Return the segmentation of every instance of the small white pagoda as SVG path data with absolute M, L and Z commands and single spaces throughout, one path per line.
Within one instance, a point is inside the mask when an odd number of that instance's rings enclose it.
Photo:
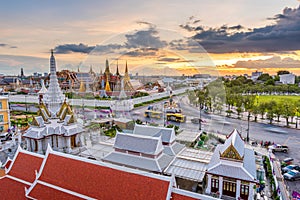
M 40 98 L 38 116 L 34 117 L 32 123 L 30 127 L 23 136 L 26 140 L 26 144 L 27 150 L 38 153 L 43 154 L 45 153 L 48 145 L 49 145 L 55 150 L 62 152 L 72 153 L 74 148 L 82 146 L 81 137 L 83 130 L 82 126 L 77 123 L 72 109 L 64 95 L 61 90 L 59 86 L 56 74 L 56 67 L 54 55 L 53 56 L 53 50 L 51 51 L 50 66 L 50 82 L 48 90 L 44 90 L 43 98 Z

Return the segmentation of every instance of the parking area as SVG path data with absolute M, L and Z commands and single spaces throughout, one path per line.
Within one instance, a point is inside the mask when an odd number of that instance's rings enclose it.
M 292 164 L 295 164 L 300 166 L 299 153 L 293 152 L 293 151 L 291 148 L 290 151 L 288 153 L 278 152 L 275 153 L 276 158 L 277 158 L 281 161 L 289 157 L 295 159 L 292 162 Z M 295 191 L 300 192 L 300 179 L 293 181 L 284 180 L 287 187 L 291 195 L 293 191 Z

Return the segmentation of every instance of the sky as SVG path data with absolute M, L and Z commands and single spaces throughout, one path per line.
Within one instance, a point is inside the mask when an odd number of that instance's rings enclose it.
M 184 1 L 180 0 L 164 1 L 155 0 L 149 1 L 128 0 L 124 1 L 74 0 L 55 0 L 49 1 L 25 0 L 1 1 L 0 14 L 0 74 L 19 75 L 22 67 L 27 76 L 35 72 L 49 72 L 49 65 L 50 49 L 54 49 L 58 70 L 66 69 L 73 70 L 87 71 L 92 67 L 94 71 L 99 72 L 104 69 L 106 58 L 110 63 L 111 71 L 115 72 L 117 63 L 122 74 L 127 60 L 130 73 L 144 75 L 158 74 L 163 75 L 189 75 L 197 73 L 208 73 L 217 75 L 238 74 L 248 74 L 257 70 L 274 74 L 278 71 L 284 69 L 300 75 L 300 1 L 292 0 L 227 0 L 223 1 L 215 0 L 194 0 Z

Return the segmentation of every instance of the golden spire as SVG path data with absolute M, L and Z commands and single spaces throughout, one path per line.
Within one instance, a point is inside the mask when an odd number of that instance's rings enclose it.
M 105 91 L 107 92 L 111 92 L 110 83 L 109 85 L 108 77 L 106 77 L 106 82 Z

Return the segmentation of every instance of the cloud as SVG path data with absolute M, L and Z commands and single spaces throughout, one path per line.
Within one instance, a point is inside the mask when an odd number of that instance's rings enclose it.
M 79 44 L 68 44 L 60 45 L 56 46 L 54 50 L 57 54 L 61 54 L 76 53 L 82 53 L 87 54 L 91 52 L 95 47 L 96 46 L 89 46 L 81 43 Z
M 12 46 L 8 44 L 2 43 L 0 43 L 0 47 L 11 48 L 17 48 L 17 46 Z
M 138 31 L 133 34 L 126 34 L 125 36 L 127 40 L 125 43 L 126 48 L 162 48 L 166 46 L 167 44 L 168 43 L 159 39 L 161 38 L 157 36 L 158 32 L 155 28 L 151 27 L 150 28 L 146 30 L 142 30 Z
M 180 25 L 180 27 L 190 32 L 194 32 L 192 38 L 201 44 L 208 52 L 215 53 L 242 52 L 266 52 L 289 51 L 300 50 L 300 6 L 294 9 L 290 8 L 285 8 L 282 14 L 278 14 L 269 19 L 275 20 L 274 24 L 259 28 L 247 29 L 241 25 L 231 26 L 224 25 L 220 27 L 213 27 L 195 26 L 188 22 L 186 25 Z
M 145 21 L 136 21 L 137 24 L 142 25 L 146 25 L 150 27 L 150 28 L 154 28 L 157 26 L 152 23 Z
M 263 60 L 257 60 L 241 61 L 235 62 L 237 63 L 233 66 L 236 68 L 241 68 L 256 69 L 275 68 L 299 68 L 300 64 L 300 60 L 296 60 L 292 58 L 286 57 L 288 58 L 282 58 L 279 56 L 274 56 L 270 58 Z
M 90 46 L 86 44 L 81 43 L 77 44 L 64 44 L 56 46 L 54 50 L 56 53 L 61 54 L 79 53 L 88 54 L 92 52 L 96 54 L 117 53 L 125 54 L 131 56 L 154 56 L 159 49 L 167 46 L 169 44 L 165 41 L 161 40 L 155 27 L 155 26 L 150 23 L 140 21 L 136 23 L 146 24 L 150 26 L 148 29 L 143 30 L 139 30 L 133 33 L 125 35 L 125 40 L 119 44 L 111 44 Z
M 140 49 L 136 49 L 131 51 L 124 51 L 122 54 L 133 57 L 139 57 L 152 56 L 156 56 L 158 51 L 158 49 L 154 48 L 138 48 Z

